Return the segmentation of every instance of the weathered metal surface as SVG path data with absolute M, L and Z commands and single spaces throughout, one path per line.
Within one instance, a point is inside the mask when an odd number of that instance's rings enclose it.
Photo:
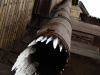
M 72 0 L 64 0 L 66 1 L 62 4 L 70 8 L 71 10 Z
M 68 13 L 65 12 L 70 10 L 63 11 L 63 10 L 60 11 L 56 12 L 55 16 L 54 14 L 54 19 L 53 19 L 48 23 L 46 24 L 48 25 L 46 25 L 41 29 L 37 35 L 38 36 L 42 34 L 42 35 L 45 34 L 52 34 L 57 36 L 61 39 L 62 39 L 64 44 L 66 48 L 66 49 L 70 49 L 71 39 L 70 41 L 71 37 L 71 31 L 72 31 L 71 27 L 70 18 L 68 14 Z M 71 3 L 72 1 L 71 0 L 67 0 L 67 1 L 63 3 L 64 7 L 67 7 L 71 8 Z
M 69 13 L 65 12 L 67 11 L 61 10 L 59 11 L 57 11 L 53 17 L 53 18 L 57 17 L 60 18 L 58 17 L 63 17 L 63 19 L 67 19 L 70 20 L 70 16 Z
M 68 31 L 68 28 L 64 25 L 60 23 L 57 23 L 57 22 L 50 23 L 45 26 L 44 26 L 44 28 L 41 30 L 38 35 L 40 35 L 41 34 L 41 32 L 45 32 L 44 34 L 50 35 L 50 34 L 55 35 L 60 38 L 65 46 L 66 49 L 70 49 L 70 43 L 71 43 L 71 40 L 70 40 L 72 38 L 70 37 L 70 32 L 72 30 Z M 66 32 L 64 33 L 64 32 Z M 63 30 L 62 29 L 63 29 Z M 46 31 L 46 32 L 45 31 Z M 43 34 L 42 34 L 43 35 Z
M 59 6 L 57 10 L 60 11 L 60 10 L 64 10 L 68 13 L 70 14 L 70 8 L 63 5 Z

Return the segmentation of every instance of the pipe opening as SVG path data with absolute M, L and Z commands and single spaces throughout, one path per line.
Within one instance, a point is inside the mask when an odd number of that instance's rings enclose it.
M 65 66 L 66 66 L 67 62 L 66 62 L 68 57 L 68 53 L 66 52 L 64 48 L 63 48 L 61 52 L 60 53 L 60 49 L 58 45 L 57 46 L 55 50 L 53 47 L 53 41 L 50 41 L 47 45 L 46 42 L 39 42 L 35 45 L 33 46 L 36 48 L 36 52 L 32 55 L 34 56 L 32 56 L 35 61 L 39 63 L 39 66 L 35 68 L 37 68 L 37 73 L 41 75 L 56 75 L 62 71 Z

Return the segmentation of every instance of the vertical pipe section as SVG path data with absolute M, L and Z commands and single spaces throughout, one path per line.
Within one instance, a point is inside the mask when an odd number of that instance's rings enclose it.
M 44 26 L 43 26 L 34 38 L 34 40 L 39 39 L 37 40 L 42 41 L 40 40 L 44 38 L 43 37 L 47 36 L 49 38 L 47 38 L 48 40 L 46 41 L 50 41 L 50 36 L 52 38 L 54 39 L 51 39 L 51 42 L 48 42 L 50 43 L 46 45 L 45 42 L 43 43 L 40 42 L 38 43 L 35 45 L 37 52 L 35 53 L 36 55 L 34 58 L 35 58 L 35 62 L 36 61 L 40 64 L 42 65 L 38 67 L 37 72 L 37 73 L 43 75 L 41 74 L 45 75 L 44 73 L 46 73 L 46 75 L 48 75 L 50 74 L 48 73 L 52 73 L 51 75 L 58 75 L 58 73 L 64 71 L 64 68 L 67 66 L 70 54 L 70 53 L 69 49 L 70 51 L 71 39 L 72 29 L 71 25 L 70 14 L 71 10 L 70 12 L 72 1 L 73 0 L 65 0 L 65 1 L 62 5 L 61 4 L 58 8 L 52 19 Z M 41 57 L 37 57 L 37 53 L 38 54 L 42 56 Z M 52 43 L 53 45 L 55 44 L 54 48 L 52 48 Z M 57 43 L 57 38 L 59 39 L 58 44 Z M 42 68 L 45 71 L 41 71 Z M 59 45 L 60 49 L 58 47 Z M 49 59 L 46 59 L 47 57 Z M 56 66 L 56 67 L 53 66 L 57 65 Z M 43 67 L 45 66 L 46 68 Z M 62 48 L 63 46 L 63 50 Z M 46 55 L 46 58 L 45 57 Z
M 65 49 L 67 49 L 69 53 L 69 51 L 71 43 L 71 36 L 72 30 L 70 18 L 70 12 L 72 1 L 73 0 L 66 0 L 62 5 L 58 7 L 57 11 L 53 17 L 49 22 L 49 23 L 46 24 L 39 32 L 35 38 L 39 37 L 39 36 L 47 34 L 48 35 L 53 35 L 57 36 L 61 41 L 62 39 L 63 46 L 64 44 Z
M 29 44 L 27 49 L 26 49 L 19 55 L 17 60 L 12 69 L 12 70 L 17 69 L 16 74 L 17 75 L 22 75 L 21 73 L 25 74 L 30 73 L 27 75 L 33 74 L 31 73 L 35 73 L 35 75 L 59 75 L 59 73 L 63 73 L 61 72 L 65 70 L 63 69 L 67 66 L 70 54 L 69 49 L 70 51 L 71 40 L 71 36 L 72 30 L 70 18 L 70 11 L 72 0 L 65 0 L 65 1 L 62 5 L 58 7 L 57 11 L 54 15 L 52 19 L 42 28 L 40 30 L 37 34 L 33 39 L 33 41 Z M 35 63 L 36 62 L 40 65 L 35 65 Z M 25 60 L 25 61 L 22 60 L 26 59 Z M 22 69 L 21 71 L 19 70 Z M 25 68 L 24 66 L 25 64 Z M 30 59 L 32 60 L 29 60 Z M 34 65 L 31 65 L 32 64 Z M 22 66 L 19 66 L 20 65 Z M 27 68 L 28 67 L 30 68 Z

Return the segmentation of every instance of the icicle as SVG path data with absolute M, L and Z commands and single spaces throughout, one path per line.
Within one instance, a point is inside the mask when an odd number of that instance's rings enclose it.
M 35 48 L 29 47 L 27 48 L 18 56 L 17 60 L 12 68 L 12 70 L 10 71 L 12 71 L 17 68 L 18 68 L 21 63 L 21 62 L 25 61 L 23 60 L 29 56 L 27 55 L 29 55 L 35 52 L 37 50 Z

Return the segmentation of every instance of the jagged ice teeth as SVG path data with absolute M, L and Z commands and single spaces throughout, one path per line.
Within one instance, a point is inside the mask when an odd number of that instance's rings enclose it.
M 54 38 L 53 45 L 53 46 L 55 50 L 59 42 L 59 39 L 57 37 L 55 40 Z
M 68 63 L 68 58 L 66 62 Z
M 37 32 L 38 34 L 40 30 L 38 30 Z
M 33 40 L 28 46 L 28 47 L 33 45 L 37 44 L 36 40 Z
M 39 36 L 41 37 L 37 38 L 36 42 L 41 41 L 43 38 L 43 36 Z
M 52 38 L 54 37 L 52 37 L 48 38 L 48 40 L 46 41 L 46 45 L 47 44 L 54 39 Z
M 37 73 L 34 74 L 37 75 Z
M 60 52 L 62 52 L 63 47 L 60 43 L 59 48 L 60 46 Z
M 40 41 L 43 42 L 47 40 L 47 36 L 46 35 L 43 39 L 43 40 Z
M 67 63 L 66 66 L 64 67 L 67 67 Z
M 66 51 L 67 53 L 67 50 Z
M 62 72 L 59 73 L 62 74 Z

